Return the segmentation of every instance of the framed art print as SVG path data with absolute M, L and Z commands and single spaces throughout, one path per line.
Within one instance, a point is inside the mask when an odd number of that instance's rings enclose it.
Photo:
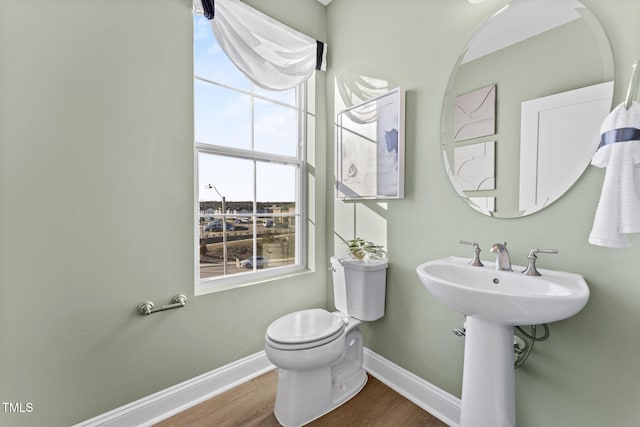
M 336 198 L 351 200 L 362 199 L 398 199 L 404 197 L 404 116 L 405 100 L 404 91 L 399 88 L 378 97 L 366 101 L 339 112 L 336 117 L 336 138 L 337 144 L 336 163 Z

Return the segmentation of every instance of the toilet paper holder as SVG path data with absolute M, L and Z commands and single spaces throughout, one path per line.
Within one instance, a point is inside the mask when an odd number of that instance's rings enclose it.
M 153 313 L 174 309 L 184 307 L 187 301 L 187 297 L 184 295 L 176 295 L 171 299 L 171 304 L 163 306 L 159 308 L 155 308 L 154 303 L 149 301 L 138 304 L 137 310 L 140 315 L 149 315 Z

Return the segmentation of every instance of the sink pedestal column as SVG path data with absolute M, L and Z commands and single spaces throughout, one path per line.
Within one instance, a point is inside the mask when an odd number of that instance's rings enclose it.
M 513 330 L 512 326 L 498 324 L 479 319 L 469 315 L 466 320 L 466 331 L 464 357 L 464 366 L 461 405 L 461 416 L 460 423 L 461 427 L 515 427 L 515 388 Z

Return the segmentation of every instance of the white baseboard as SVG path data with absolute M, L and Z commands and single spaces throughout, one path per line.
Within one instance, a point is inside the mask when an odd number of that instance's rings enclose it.
M 459 427 L 461 404 L 460 399 L 435 386 L 427 381 L 408 371 L 388 360 L 367 348 L 364 348 L 364 365 L 367 372 L 409 400 L 450 426 Z
M 77 427 L 150 426 L 267 372 L 275 368 L 268 360 L 264 350 L 174 386 L 75 425 Z M 365 347 L 364 352 L 364 367 L 373 376 L 409 400 L 451 426 L 458 427 L 460 414 L 460 400 L 372 351 Z
M 264 350 L 199 376 L 98 416 L 75 425 L 74 427 L 150 426 L 174 415 L 256 377 L 275 368 L 268 360 Z

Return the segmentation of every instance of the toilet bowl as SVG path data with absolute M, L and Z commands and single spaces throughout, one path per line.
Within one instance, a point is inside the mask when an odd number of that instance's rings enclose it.
M 362 320 L 374 320 L 384 315 L 384 300 L 386 285 L 386 263 L 367 264 L 349 259 L 338 259 L 333 257 L 331 261 L 333 278 L 336 312 L 331 313 L 323 309 L 307 309 L 288 314 L 274 321 L 267 329 L 265 336 L 265 352 L 270 361 L 279 368 L 278 383 L 274 413 L 279 422 L 286 427 L 303 425 L 321 416 L 347 401 L 363 388 L 368 378 L 363 366 L 363 342 L 359 326 Z

